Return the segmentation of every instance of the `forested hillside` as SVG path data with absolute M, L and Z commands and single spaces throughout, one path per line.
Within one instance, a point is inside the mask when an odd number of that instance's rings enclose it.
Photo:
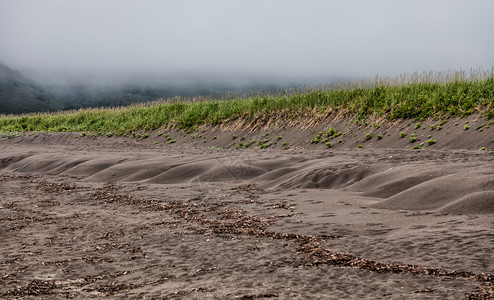
M 0 63 L 0 114 L 14 114 L 34 112 L 42 112 L 59 110 L 63 108 L 63 104 L 50 95 L 43 89 L 35 84 L 35 82 L 19 73 Z

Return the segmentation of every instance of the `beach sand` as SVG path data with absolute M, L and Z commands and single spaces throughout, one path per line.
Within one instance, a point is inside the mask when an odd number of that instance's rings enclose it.
M 39 133 L 10 139 L 0 138 L 0 298 L 47 299 L 69 298 L 202 299 L 436 299 L 490 298 L 494 295 L 494 158 L 493 151 L 437 148 L 425 151 L 380 147 L 357 149 L 270 149 L 262 151 L 222 149 L 186 144 L 144 144 L 126 139 L 75 138 L 75 133 Z

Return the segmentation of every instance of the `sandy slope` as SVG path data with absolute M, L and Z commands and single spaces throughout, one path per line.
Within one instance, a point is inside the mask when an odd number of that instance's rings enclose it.
M 492 297 L 494 265 L 494 157 L 491 151 L 450 150 L 443 149 L 420 151 L 377 147 L 366 149 L 313 149 L 253 151 L 209 148 L 191 144 L 157 145 L 131 142 L 127 139 L 74 139 L 75 134 L 39 134 L 0 141 L 0 234 L 1 238 L 0 297 L 87 298 L 91 297 L 130 298 L 219 298 L 258 299 L 262 298 L 299 299 L 313 298 L 340 299 L 461 299 L 468 295 Z

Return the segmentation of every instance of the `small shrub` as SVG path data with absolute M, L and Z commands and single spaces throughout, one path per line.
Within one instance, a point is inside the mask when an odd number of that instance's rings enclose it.
M 429 139 L 428 142 L 427 140 L 428 145 L 432 145 L 436 143 L 436 140 Z
M 409 142 L 412 143 L 416 142 L 417 140 L 417 138 L 413 135 L 409 138 Z
M 328 136 L 332 136 L 336 134 L 336 129 L 332 127 L 326 132 L 327 137 Z
M 355 148 L 363 148 L 363 146 L 361 145 L 359 145 Z
M 422 149 L 420 145 L 415 145 L 417 146 L 413 146 L 412 149 Z
M 339 138 L 338 143 L 343 143 L 343 141 L 344 140 L 340 139 Z
M 415 129 L 416 129 L 420 128 L 421 124 L 420 122 L 419 122 L 415 124 Z
M 331 142 L 327 142 L 326 144 L 327 148 L 331 148 L 332 147 L 332 143 Z
M 282 139 L 282 137 L 281 136 L 277 136 L 276 140 L 278 140 L 278 141 Z
M 217 139 L 217 136 L 213 136 L 213 140 Z
M 176 140 L 170 140 L 169 143 L 171 144 L 176 142 Z
M 282 145 L 283 149 L 288 149 L 288 145 L 287 142 L 283 142 Z
M 234 134 L 232 134 L 232 139 L 236 139 L 238 137 Z
M 382 138 L 382 136 L 383 135 L 379 134 L 375 137 L 379 140 L 383 139 Z
M 432 124 L 429 126 L 431 130 L 434 130 L 436 126 Z
M 487 149 L 485 147 L 481 147 L 480 149 L 481 151 L 485 151 Z
M 464 130 L 467 130 L 471 127 L 469 125 L 465 125 L 464 128 Z
M 372 138 L 371 134 L 366 134 L 365 139 L 367 141 L 371 139 Z
M 400 137 L 403 138 L 407 135 L 405 132 L 400 132 Z

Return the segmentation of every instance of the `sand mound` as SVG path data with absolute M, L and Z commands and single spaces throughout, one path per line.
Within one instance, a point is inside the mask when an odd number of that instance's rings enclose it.
M 463 204 L 472 201 L 477 201 L 478 197 L 472 196 L 481 191 L 494 191 L 494 173 L 487 174 L 479 173 L 474 173 L 464 174 L 466 172 L 442 176 L 413 186 L 373 206 L 377 208 L 412 210 L 440 210 L 445 207 L 450 205 L 460 199 L 463 199 Z M 463 210 L 456 210 L 452 206 L 448 211 L 452 213 L 463 213 Z M 494 202 L 494 198 L 491 198 L 493 202 L 491 204 L 494 208 Z M 460 208 L 460 206 L 455 207 Z
M 409 164 L 392 167 L 367 177 L 351 186 L 348 190 L 360 191 L 364 193 L 364 195 L 371 197 L 386 198 L 390 197 L 417 185 L 427 181 L 447 174 L 455 170 L 451 168 L 443 168 L 432 170 L 424 170 L 424 166 L 421 164 Z
M 486 191 L 484 192 L 475 192 L 462 197 L 448 205 L 445 206 L 438 210 L 443 213 L 458 214 L 460 212 L 466 214 L 475 214 L 494 213 L 494 191 Z
M 366 166 L 352 165 L 346 165 L 340 166 L 327 166 L 321 167 L 317 165 L 307 169 L 302 172 L 292 172 L 284 176 L 281 183 L 276 187 L 281 188 L 306 188 L 329 189 L 334 188 L 336 189 L 345 187 L 357 182 L 368 176 L 374 172 L 374 169 Z

